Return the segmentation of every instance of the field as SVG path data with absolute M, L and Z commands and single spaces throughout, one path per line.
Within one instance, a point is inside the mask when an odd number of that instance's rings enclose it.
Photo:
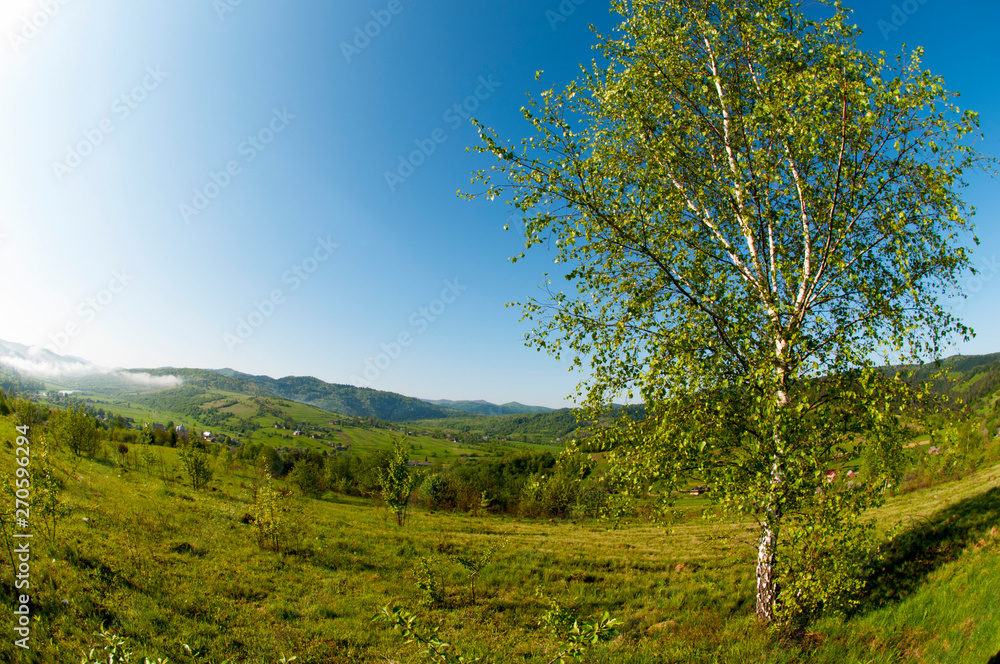
M 513 448 L 536 447 L 519 439 L 504 442 L 494 441 L 484 445 L 480 437 L 463 443 L 447 433 L 429 427 L 438 421 L 430 420 L 424 425 L 371 422 L 361 418 L 343 416 L 314 406 L 271 396 L 253 395 L 222 390 L 184 387 L 173 390 L 121 393 L 78 391 L 73 394 L 73 402 L 131 419 L 138 426 L 147 421 L 163 424 L 173 422 L 195 432 L 209 431 L 214 435 L 223 434 L 247 443 L 263 443 L 279 449 L 303 448 L 334 454 L 340 445 L 353 455 L 388 446 L 392 437 L 407 437 L 413 446 L 413 460 L 448 463 L 462 457 L 496 455 Z M 50 406 L 66 407 L 64 403 L 42 398 L 40 402 Z M 302 435 L 294 435 L 294 430 L 300 430 Z M 58 386 L 50 386 L 51 394 Z
M 986 662 L 1000 649 L 1000 613 L 996 591 L 1000 574 L 1000 467 L 989 468 L 958 481 L 894 497 L 878 516 L 887 525 L 898 523 L 916 535 L 901 564 L 875 582 L 893 591 L 882 606 L 868 605 L 851 618 L 823 617 L 799 635 L 762 630 L 753 619 L 752 538 L 745 525 L 701 517 L 704 497 L 684 502 L 686 516 L 669 530 L 644 522 L 629 524 L 575 520 L 533 521 L 493 515 L 415 512 L 402 529 L 375 501 L 329 494 L 322 500 L 305 499 L 291 491 L 280 499 L 283 524 L 279 552 L 261 549 L 246 522 L 253 474 L 244 468 L 219 473 L 208 489 L 194 491 L 183 481 L 176 449 L 150 448 L 169 472 L 146 468 L 134 449 L 122 467 L 110 459 L 78 460 L 60 452 L 53 457 L 69 507 L 53 538 L 35 521 L 30 578 L 33 589 L 30 652 L 13 647 L 13 617 L 8 614 L 0 660 L 34 662 L 78 662 L 86 650 L 102 643 L 94 634 L 103 626 L 120 635 L 137 655 L 169 657 L 171 662 L 278 662 L 283 655 L 305 662 L 420 662 L 419 648 L 373 617 L 386 605 L 403 606 L 417 615 L 424 634 L 436 634 L 468 658 L 482 657 L 484 662 L 550 662 L 561 650 L 567 629 L 553 633 L 542 627 L 546 614 L 594 619 L 606 611 L 619 622 L 616 636 L 591 648 L 587 662 Z M 468 573 L 458 560 L 492 550 L 496 554 L 476 577 L 474 601 Z M 13 446 L 0 442 L 0 467 L 10 471 L 14 461 Z M 0 419 L 0 441 L 17 437 L 10 421 Z M 420 583 L 440 586 L 437 602 L 429 603 Z M 10 593 L 10 574 L 4 573 L 4 588 Z

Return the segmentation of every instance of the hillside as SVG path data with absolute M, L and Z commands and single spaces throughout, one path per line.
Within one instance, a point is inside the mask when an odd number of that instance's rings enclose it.
M 414 629 L 452 644 L 452 653 L 494 664 L 552 662 L 570 636 L 573 620 L 591 621 L 606 611 L 616 620 L 617 633 L 594 644 L 584 661 L 683 664 L 922 662 L 986 662 L 997 653 L 1000 618 L 991 589 L 1000 586 L 999 466 L 986 467 L 962 480 L 893 498 L 877 515 L 886 528 L 897 527 L 860 606 L 851 616 L 822 615 L 803 633 L 759 629 L 752 614 L 754 551 L 747 545 L 746 524 L 702 517 L 706 497 L 688 498 L 668 532 L 644 519 L 616 524 L 587 519 L 539 520 L 481 513 L 432 512 L 417 506 L 405 528 L 398 528 L 376 501 L 337 494 L 308 499 L 289 483 L 277 481 L 278 551 L 259 543 L 253 523 L 261 479 L 250 469 L 212 460 L 215 476 L 206 489 L 194 490 L 186 481 L 179 449 L 137 446 L 126 454 L 75 459 L 56 449 L 50 459 L 64 505 L 54 530 L 38 516 L 31 545 L 32 614 L 29 657 L 14 646 L 13 632 L 0 645 L 2 661 L 75 662 L 94 647 L 93 661 L 109 661 L 112 646 L 98 634 L 104 628 L 137 656 L 182 663 L 231 661 L 271 664 L 294 657 L 297 664 L 418 661 L 420 649 L 385 623 L 371 621 L 383 606 L 400 606 L 415 613 Z M 473 586 L 459 558 L 472 559 L 492 551 Z M 0 446 L 0 471 L 12 472 L 15 461 L 13 446 Z M 0 418 L 0 440 L 17 438 L 10 418 Z M 1 583 L 9 594 L 13 582 L 6 575 Z
M 494 416 L 499 415 L 541 413 L 550 412 L 555 409 L 537 406 L 530 406 L 515 402 L 510 402 L 500 405 L 481 400 L 473 401 L 456 401 L 442 399 L 438 400 L 424 400 L 429 403 L 446 408 L 477 414 Z
M 38 346 L 30 346 L 10 341 L 0 340 L 0 364 L 6 365 L 22 373 L 34 374 L 41 373 L 52 375 L 80 375 L 93 372 L 98 368 L 86 360 L 78 357 L 66 355 L 60 355 L 46 348 Z
M 437 419 L 469 415 L 466 411 L 439 406 L 423 400 L 390 392 L 326 382 L 313 377 L 286 377 L 278 379 L 263 375 L 251 375 L 228 368 L 214 371 L 202 369 L 164 367 L 153 369 L 132 369 L 104 370 L 81 358 L 57 354 L 47 349 L 0 340 L 0 380 L 11 389 L 18 389 L 19 381 L 35 379 L 44 380 L 54 389 L 86 390 L 112 396 L 122 396 L 176 387 L 181 384 L 205 389 L 257 395 L 268 394 L 312 405 L 341 415 L 397 422 L 420 419 Z M 167 400 L 173 399 L 177 395 L 165 395 Z M 39 387 L 32 383 L 32 390 Z
M 947 397 L 952 408 L 968 406 L 974 411 L 981 410 L 990 406 L 1000 388 L 1000 352 L 986 355 L 957 355 L 946 358 L 937 363 L 929 363 L 917 366 L 911 365 L 902 365 L 887 367 L 883 370 L 891 375 L 900 372 L 912 372 L 914 381 L 930 381 L 931 391 L 940 396 Z M 931 378 L 937 374 L 939 378 Z
M 575 432 L 578 427 L 575 410 L 567 409 L 542 413 L 487 416 L 476 416 L 454 417 L 442 420 L 413 420 L 413 424 L 455 434 L 461 436 L 483 436 L 493 439 L 523 440 L 529 442 L 549 442 L 566 438 Z
M 388 422 L 375 419 L 344 416 L 312 405 L 275 396 L 255 384 L 243 385 L 238 379 L 222 377 L 199 370 L 172 370 L 170 376 L 184 376 L 183 385 L 166 388 L 137 387 L 126 382 L 113 389 L 111 380 L 91 381 L 91 388 L 97 385 L 104 389 L 88 389 L 82 380 L 72 395 L 51 394 L 39 401 L 59 407 L 82 405 L 109 422 L 118 416 L 126 426 L 139 428 L 147 421 L 161 426 L 173 423 L 200 434 L 208 430 L 216 440 L 238 441 L 242 445 L 263 443 L 282 451 L 297 449 L 313 450 L 322 454 L 348 454 L 357 456 L 371 450 L 387 448 L 393 436 L 401 439 L 407 432 L 426 460 L 452 461 L 460 457 L 486 455 L 475 440 L 464 442 L 449 440 L 445 434 L 432 435 L 426 428 L 411 426 L 405 432 Z
M 288 377 L 277 379 L 266 376 L 255 376 L 238 372 L 231 369 L 224 369 L 214 372 L 220 375 L 260 386 L 271 394 L 313 405 L 340 414 L 361 417 L 371 417 L 388 421 L 401 421 L 421 419 L 436 419 L 463 415 L 463 413 L 436 406 L 418 399 L 388 392 L 339 384 L 332 384 L 313 377 Z
M 39 381 L 24 377 L 16 371 L 6 366 L 0 365 L 0 388 L 6 392 L 10 393 L 29 392 L 37 392 L 45 389 L 44 384 Z

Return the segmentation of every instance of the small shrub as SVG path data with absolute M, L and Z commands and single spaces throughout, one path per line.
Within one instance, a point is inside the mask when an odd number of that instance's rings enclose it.
M 279 495 L 273 484 L 269 473 L 265 470 L 263 484 L 256 490 L 254 500 L 251 506 L 250 513 L 254 535 L 260 547 L 267 549 L 280 550 L 280 520 L 278 500 Z
M 214 474 L 211 468 L 209 460 L 205 454 L 189 446 L 181 454 L 181 460 L 192 486 L 196 492 L 212 481 Z
M 423 480 L 418 490 L 418 496 L 429 509 L 451 509 L 455 507 L 457 500 L 457 489 L 453 480 L 450 476 L 436 473 L 429 473 Z
M 69 503 L 61 497 L 64 484 L 55 475 L 47 439 L 43 437 L 36 446 L 38 452 L 31 472 L 34 491 L 34 509 L 41 515 L 43 524 L 50 542 L 55 543 L 56 539 L 58 522 L 69 512 Z
M 438 575 L 432 567 L 431 562 L 427 557 L 422 557 L 418 560 L 415 572 L 418 588 L 424 596 L 424 603 L 429 606 L 441 606 L 445 601 L 445 589 Z
M 481 571 L 491 563 L 496 553 L 508 545 L 508 538 L 502 537 L 493 543 L 480 553 L 476 554 L 458 554 L 452 556 L 455 561 L 468 572 L 470 586 L 471 600 L 474 605 L 476 601 L 475 583 L 477 578 Z
M 57 441 L 69 448 L 75 456 L 85 456 L 92 457 L 100 450 L 100 430 L 97 426 L 97 422 L 81 409 L 75 409 L 61 412 L 55 418 L 55 430 Z
M 287 479 L 299 489 L 303 496 L 315 498 L 320 498 L 326 490 L 326 479 L 322 471 L 322 459 L 316 460 L 309 457 L 303 457 L 296 463 Z
M 399 526 L 404 525 L 406 518 L 411 494 L 414 488 L 415 480 L 408 465 L 407 449 L 403 441 L 394 440 L 391 460 L 387 468 L 381 470 L 379 475 L 382 499 L 393 513 Z

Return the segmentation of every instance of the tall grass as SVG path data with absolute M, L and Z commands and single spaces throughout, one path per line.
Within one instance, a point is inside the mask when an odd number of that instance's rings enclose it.
M 880 523 L 897 524 L 885 558 L 893 566 L 871 580 L 876 592 L 860 612 L 848 618 L 823 617 L 798 634 L 762 629 L 753 619 L 752 547 L 747 526 L 688 514 L 668 530 L 647 521 L 619 526 L 601 521 L 540 520 L 417 511 L 400 529 L 389 511 L 362 498 L 304 499 L 280 482 L 284 539 L 278 551 L 260 548 L 253 530 L 249 471 L 218 471 L 209 486 L 196 492 L 187 484 L 176 449 L 155 449 L 164 461 L 147 469 L 134 445 L 123 468 L 110 457 L 77 461 L 58 451 L 51 456 L 70 510 L 51 539 L 37 526 L 32 561 L 32 651 L 15 648 L 9 610 L 0 649 L 0 661 L 77 662 L 97 642 L 94 634 L 104 627 L 125 639 L 135 654 L 177 662 L 276 662 L 285 654 L 298 656 L 296 662 L 417 662 L 418 650 L 372 619 L 386 603 L 409 607 L 427 625 L 468 656 L 495 663 L 547 661 L 559 652 L 558 640 L 540 627 L 554 600 L 572 616 L 595 619 L 607 611 L 619 621 L 619 636 L 592 648 L 584 662 L 615 662 L 987 662 L 1000 648 L 997 596 L 1000 580 L 997 519 L 1000 468 L 995 467 L 955 482 L 895 498 L 879 513 Z M 506 538 L 507 544 L 476 575 L 475 602 L 471 597 L 468 572 L 455 559 L 487 551 Z M 420 585 L 420 559 L 426 559 L 442 588 L 441 601 L 429 606 Z M 12 423 L 0 419 L 0 468 L 10 471 L 15 457 L 5 441 L 15 439 Z M 2 591 L 11 597 L 10 566 L 3 565 Z

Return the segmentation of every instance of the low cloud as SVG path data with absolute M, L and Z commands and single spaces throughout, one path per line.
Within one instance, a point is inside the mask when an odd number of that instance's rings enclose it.
M 5 344 L 6 354 L 0 356 L 0 364 L 11 368 L 23 375 L 35 378 L 57 381 L 61 379 L 81 378 L 95 376 L 106 376 L 129 384 L 147 388 L 162 389 L 176 387 L 183 384 L 182 378 L 172 375 L 155 375 L 145 372 L 134 372 L 98 366 L 77 358 L 57 355 L 39 346 L 28 347 L 17 345 L 12 348 Z
M 102 370 L 88 363 L 71 361 L 28 358 L 13 356 L 0 357 L 0 363 L 10 367 L 22 374 L 31 376 L 47 378 L 80 377 L 101 373 Z
M 168 388 L 177 387 L 183 384 L 182 378 L 172 375 L 160 375 L 156 376 L 143 372 L 127 372 L 121 371 L 113 374 L 127 382 L 145 387 L 158 388 Z

